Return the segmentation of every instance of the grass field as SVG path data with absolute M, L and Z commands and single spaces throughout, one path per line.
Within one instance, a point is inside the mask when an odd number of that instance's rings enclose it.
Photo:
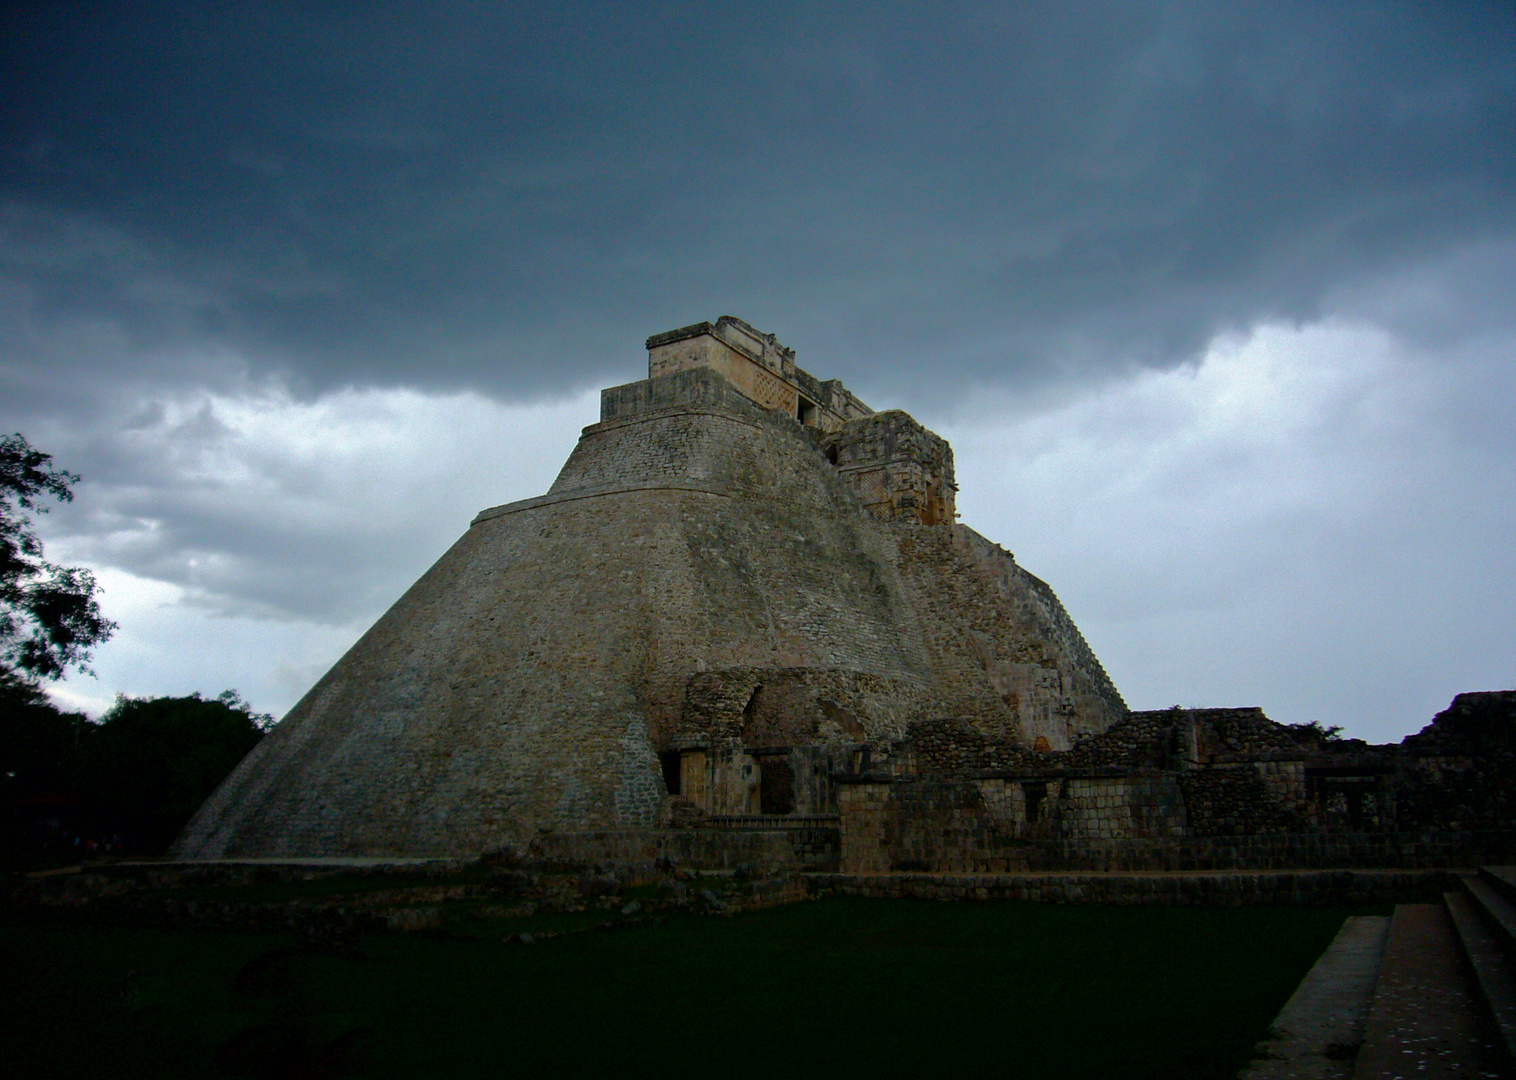
M 726 918 L 682 915 L 660 925 L 559 936 L 528 945 L 482 936 L 376 933 L 338 950 L 305 948 L 292 936 L 139 929 L 80 921 L 0 922 L 8 1001 L 0 1012 L 8 1076 L 684 1076 L 696 1073 L 731 1077 L 989 1075 L 1034 1078 L 1233 1077 L 1286 998 L 1350 912 L 1339 907 L 1155 908 L 828 899 Z

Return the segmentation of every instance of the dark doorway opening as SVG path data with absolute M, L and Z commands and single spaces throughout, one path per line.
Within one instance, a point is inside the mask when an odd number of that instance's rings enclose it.
M 816 422 L 816 414 L 817 406 L 803 398 L 799 398 L 797 404 L 797 418 L 803 425 L 814 426 Z
M 671 795 L 681 795 L 681 755 L 679 751 L 669 751 L 661 754 L 660 759 L 663 778 L 667 792 Z
M 1026 814 L 1026 820 L 1030 823 L 1039 819 L 1042 806 L 1046 798 L 1047 786 L 1045 782 L 1036 782 L 1022 784 L 1025 798 Z
M 759 791 L 760 813 L 764 815 L 787 815 L 794 812 L 794 778 L 792 765 L 788 756 L 776 756 L 760 758 L 761 777 Z

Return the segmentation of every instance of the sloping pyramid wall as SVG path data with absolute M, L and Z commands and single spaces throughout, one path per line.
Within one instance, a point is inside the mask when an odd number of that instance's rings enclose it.
M 870 687 L 854 736 L 877 744 L 900 738 L 912 719 L 964 715 L 990 733 L 1032 739 L 1039 725 L 1065 744 L 1075 730 L 1103 730 L 1125 707 L 1055 599 L 1048 605 L 1011 557 L 965 529 L 878 522 L 869 516 L 805 429 L 740 397 L 713 371 L 696 369 L 608 391 L 602 422 L 588 428 L 547 496 L 484 511 L 450 550 L 375 624 L 240 765 L 193 819 L 174 848 L 177 858 L 472 854 L 523 841 L 544 827 L 567 831 L 653 825 L 666 794 L 657 755 L 679 732 L 691 679 L 731 669 L 806 669 L 854 675 Z M 1061 685 L 1017 697 L 1028 666 Z M 1062 702 L 1041 722 L 1033 698 Z M 1029 603 L 1053 613 L 1029 624 Z

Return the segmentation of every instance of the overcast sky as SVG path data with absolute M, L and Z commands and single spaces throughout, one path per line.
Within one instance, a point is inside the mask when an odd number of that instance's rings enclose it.
M 282 714 L 485 506 L 542 493 L 597 408 L 597 388 L 644 377 L 646 335 L 729 312 L 777 335 L 816 376 L 840 379 L 875 408 L 904 407 L 955 444 L 964 519 L 1054 586 L 1132 707 L 1259 705 L 1281 722 L 1322 721 L 1379 742 L 1417 730 L 1457 692 L 1516 686 L 1516 9 L 1508 3 L 947 4 L 289 4 L 6 4 L 0 139 L 0 428 L 19 431 L 85 481 L 44 523 L 51 558 L 94 567 L 119 633 L 56 698 L 98 712 L 116 695 L 240 691 L 259 709 Z

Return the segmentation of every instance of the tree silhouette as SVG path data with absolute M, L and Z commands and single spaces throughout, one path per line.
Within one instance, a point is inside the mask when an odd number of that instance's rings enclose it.
M 0 438 L 0 669 L 29 681 L 58 679 L 71 667 L 86 671 L 91 648 L 108 638 L 117 625 L 103 616 L 94 595 L 99 589 L 89 569 L 52 564 L 43 557 L 43 545 L 34 528 L 32 516 L 47 513 L 46 497 L 67 503 L 73 499 L 71 485 L 80 481 L 79 475 L 51 467 L 51 456 L 34 449 L 20 433 Z

